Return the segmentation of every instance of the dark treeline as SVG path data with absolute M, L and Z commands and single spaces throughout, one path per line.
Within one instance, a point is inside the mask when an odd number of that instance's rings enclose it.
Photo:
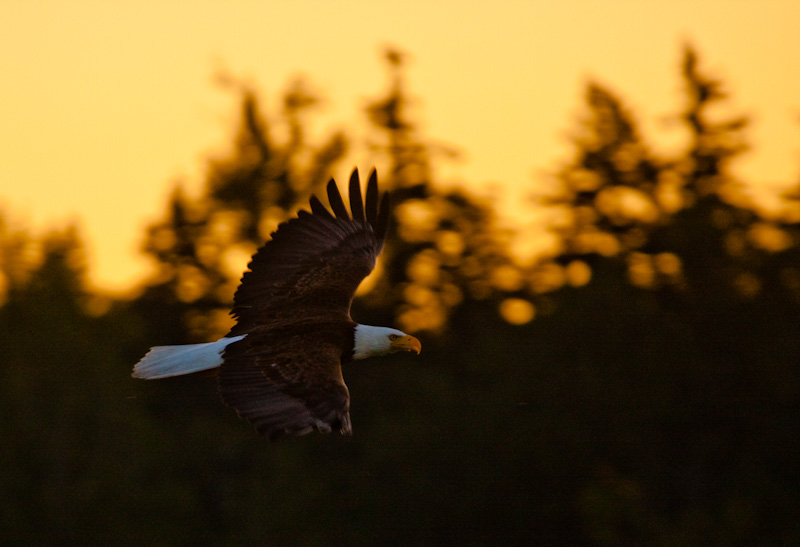
M 161 219 L 144 233 L 142 249 L 158 267 L 130 300 L 113 300 L 86 289 L 80 236 L 73 227 L 36 239 L 0 221 L 0 253 L 5 300 L 0 308 L 0 392 L 3 472 L 0 478 L 0 536 L 4 544 L 111 545 L 800 545 L 800 204 L 796 195 L 784 195 L 785 213 L 763 214 L 743 197 L 729 164 L 745 147 L 746 118 L 720 119 L 715 108 L 726 97 L 721 84 L 703 72 L 693 49 L 685 50 L 682 64 L 683 104 L 676 116 L 690 137 L 685 148 L 669 158 L 655 152 L 618 96 L 598 84 L 587 85 L 585 114 L 574 134 L 574 158 L 559 168 L 549 188 L 533 181 L 531 210 L 548 213 L 548 251 L 529 261 L 512 252 L 514 242 L 544 235 L 499 229 L 492 206 L 463 190 L 442 190 L 431 166 L 453 153 L 421 136 L 409 112 L 402 54 L 388 51 L 389 86 L 364 112 L 372 126 L 368 149 L 382 185 L 393 193 L 393 229 L 378 274 L 354 307 L 354 317 L 364 323 L 397 325 L 422 337 L 424 352 L 418 359 L 386 358 L 344 370 L 353 400 L 354 437 L 312 435 L 271 445 L 220 403 L 212 380 L 196 376 L 149 382 L 131 380 L 130 369 L 150 346 L 210 340 L 231 326 L 226 312 L 247 258 L 275 227 L 320 191 L 353 143 L 343 132 L 309 143 L 304 123 L 318 100 L 301 81 L 288 88 L 280 113 L 264 114 L 257 92 L 241 85 L 241 124 L 230 154 L 210 162 L 204 194 L 194 199 L 176 188 Z

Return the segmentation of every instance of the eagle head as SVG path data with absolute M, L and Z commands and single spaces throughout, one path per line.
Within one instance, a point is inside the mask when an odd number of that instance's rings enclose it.
M 417 354 L 421 353 L 421 344 L 418 339 L 399 330 L 390 328 L 365 325 L 357 325 L 355 329 L 354 340 L 353 359 L 361 359 L 374 356 L 381 356 L 399 352 L 413 352 Z

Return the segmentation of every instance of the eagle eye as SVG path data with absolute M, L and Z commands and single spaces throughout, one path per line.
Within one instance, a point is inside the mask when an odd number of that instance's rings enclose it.
M 389 340 L 392 341 L 394 341 L 398 339 L 399 337 L 398 335 L 394 334 L 390 334 L 389 336 Z

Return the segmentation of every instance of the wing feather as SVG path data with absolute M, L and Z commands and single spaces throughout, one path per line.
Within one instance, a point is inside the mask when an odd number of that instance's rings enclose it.
M 343 200 L 334 179 L 331 179 L 327 186 L 327 192 L 330 205 L 336 217 L 343 220 L 350 220 L 350 216 L 346 208 Z
M 377 174 L 374 168 L 370 175 L 367 186 L 366 195 L 366 219 L 368 223 L 374 227 L 377 226 L 378 204 L 378 198 L 379 196 L 377 182 Z
M 359 178 L 358 171 L 354 170 L 351 175 L 349 186 L 349 195 L 351 212 L 353 220 L 356 221 L 365 222 L 364 204 L 363 204 Z
M 319 200 L 317 197 L 312 195 L 310 199 L 310 204 L 313 214 L 321 216 L 330 220 L 334 220 L 334 218 L 331 214 Z M 304 213 L 309 214 L 305 211 L 300 211 L 300 213 Z

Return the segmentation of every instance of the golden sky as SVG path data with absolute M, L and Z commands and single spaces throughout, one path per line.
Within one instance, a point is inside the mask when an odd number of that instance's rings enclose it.
M 739 177 L 770 187 L 798 180 L 800 161 L 800 2 L 715 0 L 413 1 L 352 0 L 328 1 L 140 1 L 3 1 L 0 23 L 0 208 L 38 231 L 78 218 L 88 248 L 93 282 L 106 289 L 120 289 L 143 278 L 148 264 L 136 253 L 146 224 L 160 216 L 170 189 L 179 178 L 196 190 L 202 182 L 205 157 L 226 151 L 237 117 L 236 98 L 212 83 L 219 68 L 255 83 L 272 109 L 292 78 L 303 74 L 326 100 L 313 130 L 318 137 L 341 127 L 357 139 L 364 137 L 362 106 L 385 90 L 386 74 L 379 55 L 388 44 L 409 53 L 408 88 L 419 100 L 416 113 L 427 137 L 458 146 L 465 156 L 459 163 L 441 166 L 441 179 L 474 183 L 478 189 L 501 182 L 512 196 L 518 196 L 570 154 L 565 135 L 575 126 L 585 84 L 591 78 L 616 90 L 634 111 L 646 137 L 665 148 L 677 142 L 665 118 L 681 107 L 679 65 L 683 42 L 690 41 L 699 50 L 702 68 L 723 80 L 731 94 L 730 108 L 750 115 L 754 122 L 748 133 L 754 148 L 737 166 Z M 345 177 L 353 165 L 343 164 L 336 177 Z

